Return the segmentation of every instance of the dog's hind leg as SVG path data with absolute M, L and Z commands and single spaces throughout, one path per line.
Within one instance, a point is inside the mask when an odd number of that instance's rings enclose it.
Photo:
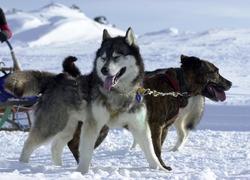
M 162 159 L 161 158 L 162 141 L 161 142 L 162 133 L 162 129 L 158 123 L 153 123 L 150 125 L 151 135 L 152 141 L 155 153 L 162 166 L 164 167 L 165 165 Z
M 75 131 L 77 127 L 78 121 L 76 120 L 71 120 L 73 119 L 69 120 L 65 128 L 54 137 L 52 143 L 51 148 L 51 152 L 52 160 L 54 165 L 61 166 L 62 164 L 61 156 L 62 156 L 63 149 L 66 145 L 73 137 Z
M 79 148 L 80 138 L 81 130 L 83 122 L 79 121 L 78 124 L 78 125 L 74 134 L 73 139 L 70 140 L 67 144 L 74 157 L 77 162 L 78 165 L 79 161 Z
M 98 137 L 95 144 L 94 148 L 96 149 L 104 140 L 108 134 L 109 130 L 109 128 L 106 124 L 105 126 L 102 127 L 104 128 L 102 128 Z
M 168 170 L 171 170 L 171 167 L 165 165 L 164 161 L 162 160 L 161 155 L 163 143 L 167 134 L 168 130 L 167 128 L 169 127 L 162 127 L 157 123 L 153 123 L 150 125 L 151 133 L 152 133 L 151 135 L 154 148 L 155 152 L 156 155 L 159 161 L 164 168 Z
M 178 116 L 174 117 L 172 119 L 168 120 L 166 120 L 165 126 L 162 130 L 161 144 L 163 147 L 163 144 L 168 134 L 168 132 L 170 128 L 176 120 L 178 117 Z
M 32 128 L 27 139 L 24 144 L 24 146 L 22 150 L 22 152 L 19 159 L 20 162 L 24 162 L 28 163 L 30 159 L 32 153 L 38 148 L 51 139 L 50 137 L 45 137 L 41 135 L 39 130 L 35 129 Z

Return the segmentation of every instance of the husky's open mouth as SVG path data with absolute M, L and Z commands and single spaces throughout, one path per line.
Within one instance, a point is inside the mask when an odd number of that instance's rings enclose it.
M 224 88 L 212 83 L 211 83 L 207 85 L 206 88 L 205 96 L 210 99 L 214 101 L 225 101 L 226 97 L 226 95 L 223 89 L 224 89 Z
M 121 68 L 119 72 L 115 75 L 113 76 L 107 76 L 104 82 L 103 86 L 106 91 L 110 91 L 111 88 L 116 85 L 120 77 L 125 73 L 126 69 L 126 67 L 122 67 L 124 68 Z

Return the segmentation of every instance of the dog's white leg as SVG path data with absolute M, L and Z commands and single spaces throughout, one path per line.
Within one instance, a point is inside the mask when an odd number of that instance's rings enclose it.
M 186 120 L 180 117 L 179 116 L 176 120 L 176 122 L 174 124 L 175 130 L 176 128 L 177 136 L 178 139 L 175 145 L 171 150 L 172 151 L 179 151 L 182 147 L 184 144 L 186 138 L 186 134 L 184 126 L 184 120 Z
M 65 146 L 67 142 L 64 142 L 63 137 L 63 136 L 58 135 L 53 139 L 51 147 L 51 156 L 53 164 L 57 166 L 62 166 L 62 162 L 61 158 L 64 146 Z
M 135 139 L 134 139 L 133 143 L 131 147 L 131 149 L 139 149 L 139 145 Z
M 70 122 L 69 120 L 64 130 L 58 133 L 53 139 L 51 147 L 51 152 L 52 160 L 54 165 L 61 166 L 62 164 L 62 158 L 61 160 L 63 149 L 68 142 L 72 139 L 77 126 L 78 122 L 77 120 L 71 120 Z
M 164 169 L 160 163 L 158 159 L 155 154 L 152 142 L 151 137 L 150 129 L 149 129 L 148 125 L 145 125 L 145 127 L 139 130 L 132 127 L 130 129 L 132 133 L 135 138 L 135 139 L 139 144 L 142 150 L 145 154 L 145 156 L 149 164 L 150 168 L 155 169 Z
M 20 156 L 19 161 L 22 162 L 28 163 L 30 159 L 31 155 L 34 151 L 36 149 L 40 146 L 36 145 L 36 142 L 30 135 L 26 141 L 25 140 L 24 146 L 22 150 L 22 152 Z
M 128 122 L 129 129 L 133 135 L 135 139 L 139 144 L 142 150 L 145 154 L 147 160 L 149 164 L 150 168 L 155 169 L 160 169 L 165 170 L 160 163 L 154 151 L 153 145 L 151 137 L 151 134 L 149 126 L 147 122 L 146 113 L 146 108 L 139 113 L 135 116 L 131 118 L 134 120 Z
M 38 130 L 32 128 L 27 139 L 24 144 L 24 146 L 22 150 L 22 152 L 20 156 L 19 161 L 22 162 L 28 163 L 30 159 L 31 155 L 34 151 L 45 143 L 51 139 L 49 138 L 44 138 L 43 136 L 39 136 L 38 133 L 40 132 L 35 132 Z
M 96 123 L 94 119 L 90 119 L 84 122 L 81 130 L 80 143 L 79 149 L 80 153 L 79 160 L 79 164 L 77 170 L 83 174 L 87 173 L 89 171 L 89 167 L 92 159 L 94 148 L 95 143 L 98 136 L 102 127 L 105 125 L 97 122 Z
M 103 126 L 107 123 L 110 118 L 110 115 L 106 108 L 98 101 L 92 103 L 90 110 L 86 111 L 92 115 L 86 115 L 86 120 L 83 121 L 83 124 L 81 130 L 80 140 L 79 149 L 80 153 L 79 160 L 79 164 L 77 170 L 83 174 L 87 173 L 89 171 L 89 167 L 91 162 L 94 149 L 94 146 L 97 139 Z

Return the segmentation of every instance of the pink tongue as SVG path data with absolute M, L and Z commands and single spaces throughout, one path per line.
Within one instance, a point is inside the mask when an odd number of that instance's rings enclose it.
M 106 77 L 105 81 L 103 85 L 103 86 L 106 91 L 110 91 L 110 90 L 113 85 L 114 80 L 115 76 L 109 76 L 107 77 Z
M 216 97 L 221 101 L 225 101 L 226 97 L 226 95 L 224 91 L 221 91 L 214 87 L 212 87 Z

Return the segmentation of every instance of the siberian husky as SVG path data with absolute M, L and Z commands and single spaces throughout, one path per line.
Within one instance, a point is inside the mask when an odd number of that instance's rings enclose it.
M 5 89 L 9 92 L 20 97 L 25 96 L 32 96 L 40 93 L 42 94 L 34 111 L 34 122 L 20 157 L 20 161 L 24 162 L 28 162 L 33 151 L 49 140 L 53 140 L 51 149 L 52 159 L 55 165 L 62 165 L 61 156 L 64 147 L 69 140 L 73 137 L 78 121 L 83 121 L 80 142 L 80 153 L 79 164 L 77 170 L 83 174 L 88 172 L 91 161 L 96 140 L 102 128 L 106 125 L 111 128 L 114 127 L 128 127 L 144 152 L 150 168 L 159 169 L 164 169 L 155 154 L 151 138 L 150 129 L 148 123 L 146 106 L 144 102 L 136 99 L 136 93 L 138 89 L 142 84 L 144 73 L 144 65 L 133 31 L 129 28 L 124 37 L 117 37 L 111 38 L 107 30 L 103 30 L 103 40 L 101 46 L 96 53 L 93 71 L 88 75 L 71 75 L 66 72 L 57 75 L 48 72 L 32 71 L 24 71 L 11 74 L 6 80 L 5 85 Z
M 141 147 L 151 168 L 158 169 L 164 169 L 155 155 L 153 145 L 152 143 L 150 130 L 147 119 L 147 110 L 144 102 L 138 102 L 136 99 L 136 93 L 138 89 L 142 84 L 144 73 L 144 64 L 133 32 L 131 28 L 129 28 L 126 33 L 126 37 L 119 37 L 111 38 L 107 31 L 104 29 L 102 44 L 96 54 L 92 76 L 90 98 L 90 102 L 88 108 L 89 114 L 88 118 L 84 122 L 81 130 L 80 147 L 80 154 L 78 170 L 83 173 L 88 172 L 93 153 L 95 142 L 102 128 L 106 125 L 111 128 L 127 126 Z

